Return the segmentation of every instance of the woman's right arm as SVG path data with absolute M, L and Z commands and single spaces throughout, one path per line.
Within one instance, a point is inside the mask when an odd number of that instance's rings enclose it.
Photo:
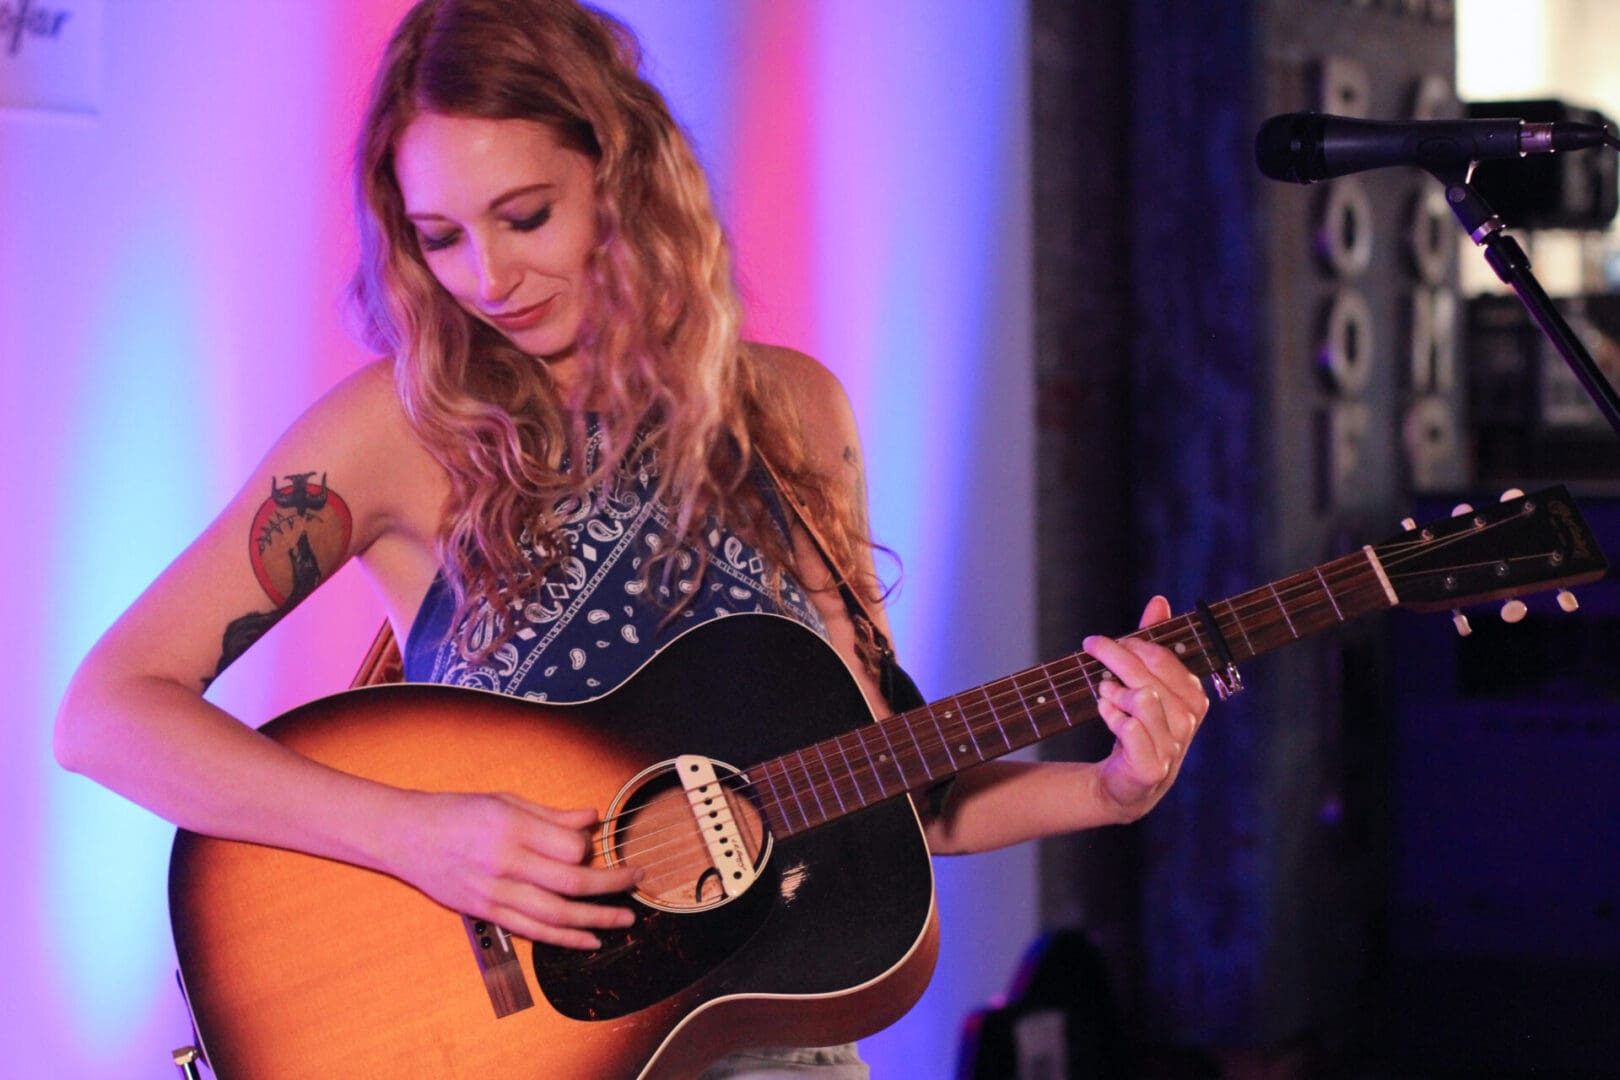
M 436 794 L 392 788 L 320 765 L 268 739 L 205 700 L 202 692 L 233 660 L 351 557 L 377 545 L 399 544 L 410 500 L 436 466 L 408 432 L 386 366 L 372 365 L 341 385 L 298 420 L 268 453 L 257 474 L 194 543 L 157 579 L 92 649 L 71 682 L 56 719 L 57 760 L 191 831 L 327 856 L 400 877 L 455 910 L 490 919 L 527 938 L 580 947 L 595 945 L 591 927 L 626 925 L 630 913 L 573 899 L 628 888 L 634 872 L 583 867 L 593 810 L 552 810 L 503 794 Z

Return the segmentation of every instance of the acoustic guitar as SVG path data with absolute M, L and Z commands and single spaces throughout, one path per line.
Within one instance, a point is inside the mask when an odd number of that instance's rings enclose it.
M 592 702 L 560 706 L 429 684 L 354 689 L 295 709 L 263 726 L 267 735 L 314 760 L 392 785 L 424 790 L 509 791 L 543 805 L 605 807 L 592 861 L 644 867 L 649 873 L 630 895 L 610 898 L 637 911 L 632 928 L 603 932 L 601 949 L 581 952 L 538 945 L 447 909 L 388 875 L 289 851 L 178 832 L 171 861 L 170 908 L 181 974 L 208 1063 L 225 1080 L 318 1076 L 596 1080 L 693 1077 L 717 1057 L 749 1045 L 822 1045 L 863 1037 L 897 1020 L 923 992 L 936 958 L 937 927 L 930 857 L 910 796 L 959 772 L 1095 718 L 1102 665 L 1078 652 L 875 723 L 843 661 L 809 630 L 784 617 L 740 614 L 701 624 L 667 645 L 624 685 Z M 1557 487 L 1424 527 L 1140 631 L 1228 693 L 1241 685 L 1238 663 L 1363 615 L 1401 605 L 1438 609 L 1596 579 L 1607 563 L 1567 492 Z

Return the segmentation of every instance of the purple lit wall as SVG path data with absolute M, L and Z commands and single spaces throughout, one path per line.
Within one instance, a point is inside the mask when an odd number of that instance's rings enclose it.
M 262 485 L 257 458 L 300 409 L 364 359 L 342 332 L 340 293 L 351 259 L 346 159 L 367 74 L 403 0 L 118 0 L 103 7 L 100 111 L 95 115 L 0 108 L 0 387 L 11 527 L 3 532 L 11 613 L 0 632 L 12 677 L 10 718 L 0 740 L 0 853 L 7 867 L 0 899 L 1 1030 L 10 1074 L 170 1078 L 169 1049 L 190 1039 L 174 988 L 164 891 L 169 826 L 53 766 L 49 720 L 70 672 L 95 638 L 242 483 Z M 652 72 L 693 134 L 735 241 L 753 335 L 817 354 L 844 378 L 863 428 L 876 533 L 905 560 L 905 583 L 890 605 L 902 656 L 933 697 L 1034 661 L 1026 24 L 1022 3 L 693 0 L 619 0 L 608 5 L 640 30 Z M 911 1016 L 864 1047 L 878 1077 L 949 1076 L 961 1017 L 1000 989 L 1036 925 L 1033 854 L 1017 851 L 938 863 L 945 949 L 936 983 Z M 381 616 L 362 576 L 344 573 L 216 683 L 216 700 L 253 721 L 343 685 Z

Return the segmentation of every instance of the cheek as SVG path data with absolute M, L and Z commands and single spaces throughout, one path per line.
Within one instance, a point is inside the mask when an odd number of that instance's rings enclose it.
M 459 300 L 470 292 L 469 279 L 464 262 L 447 253 L 425 256 L 424 265 L 433 279 L 448 293 Z
M 591 254 L 595 247 L 596 229 L 594 220 L 588 216 L 583 216 L 569 222 L 565 230 L 561 230 L 554 236 L 557 261 L 564 264 L 577 273 L 589 264 Z

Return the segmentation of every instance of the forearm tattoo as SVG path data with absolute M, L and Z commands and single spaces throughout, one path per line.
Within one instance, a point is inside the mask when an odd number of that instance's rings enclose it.
M 272 476 L 269 496 L 257 510 L 250 529 L 249 555 L 254 574 L 273 606 L 270 611 L 250 612 L 231 621 L 224 631 L 221 657 L 213 674 L 202 680 L 204 689 L 281 618 L 311 593 L 346 556 L 352 533 L 352 516 L 344 501 L 327 484 L 324 472 L 318 487 L 309 483 L 315 472 L 286 475 L 280 483 Z

